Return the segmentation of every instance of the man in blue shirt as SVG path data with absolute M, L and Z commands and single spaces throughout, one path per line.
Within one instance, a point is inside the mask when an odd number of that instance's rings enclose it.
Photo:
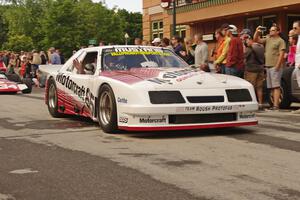
M 60 65 L 61 64 L 61 60 L 59 54 L 56 52 L 54 47 L 51 47 L 50 50 L 51 54 L 50 58 L 50 62 L 51 64 L 55 64 Z

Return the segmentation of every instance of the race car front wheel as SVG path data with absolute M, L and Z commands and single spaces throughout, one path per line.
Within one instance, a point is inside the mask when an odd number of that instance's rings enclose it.
M 101 127 L 104 132 L 109 133 L 113 133 L 117 131 L 117 113 L 115 97 L 113 92 L 110 86 L 106 85 L 103 85 L 100 89 L 98 99 L 99 99 L 98 106 L 98 120 Z
M 55 82 L 51 77 L 48 82 L 47 101 L 48 109 L 52 117 L 59 118 L 57 117 L 62 117 L 62 114 L 58 112 L 58 101 L 57 90 Z

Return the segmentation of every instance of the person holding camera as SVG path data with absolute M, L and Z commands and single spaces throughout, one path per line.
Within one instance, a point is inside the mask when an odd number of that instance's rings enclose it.
M 269 109 L 273 111 L 278 111 L 279 109 L 279 101 L 281 93 L 280 87 L 281 83 L 281 79 L 283 70 L 284 57 L 286 46 L 285 42 L 284 41 L 280 36 L 280 28 L 277 26 L 273 25 L 270 29 L 270 31 L 269 35 L 265 38 L 261 38 L 261 34 L 263 30 L 264 27 L 258 26 L 254 35 L 254 42 L 257 42 L 265 45 L 265 60 L 266 74 L 267 88 L 272 90 L 271 91 L 274 99 L 273 106 L 273 107 Z
M 253 86 L 256 92 L 257 98 L 259 105 L 259 110 L 263 110 L 263 84 L 265 76 L 264 75 L 264 59 L 265 61 L 264 52 L 264 48 L 263 44 L 255 43 L 250 35 L 248 35 L 248 39 L 247 37 L 244 42 L 245 48 L 245 54 L 244 52 L 245 60 L 245 66 L 244 79 L 251 83 Z

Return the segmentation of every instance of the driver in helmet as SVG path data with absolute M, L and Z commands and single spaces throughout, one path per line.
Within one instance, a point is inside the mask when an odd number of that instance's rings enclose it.
M 73 60 L 73 64 L 76 69 L 78 74 L 82 74 L 93 75 L 95 72 L 97 60 L 97 56 L 92 63 L 88 63 L 83 66 L 83 63 L 78 61 L 78 59 Z

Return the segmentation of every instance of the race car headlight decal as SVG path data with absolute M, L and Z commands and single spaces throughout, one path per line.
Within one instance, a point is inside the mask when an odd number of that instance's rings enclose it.
M 243 102 L 252 101 L 252 98 L 248 89 L 227 89 L 226 91 L 227 97 L 229 102 Z
M 170 104 L 185 103 L 185 101 L 183 97 L 179 91 L 149 91 L 150 102 L 153 104 Z

